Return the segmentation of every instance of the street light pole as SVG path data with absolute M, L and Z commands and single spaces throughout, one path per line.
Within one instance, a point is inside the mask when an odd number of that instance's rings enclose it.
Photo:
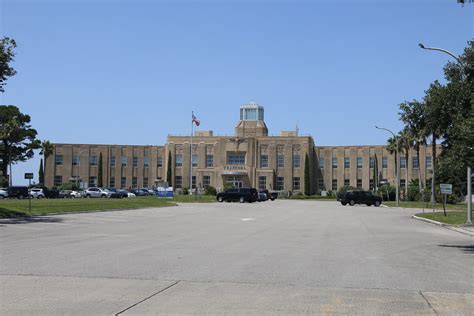
M 469 165 L 467 168 L 467 199 L 468 197 L 467 204 L 467 224 L 472 224 L 472 202 L 471 181 L 472 181 L 471 168 Z M 459 58 L 449 51 L 444 49 L 432 47 L 426 47 L 423 43 L 418 43 L 419 47 L 426 50 L 430 50 L 439 51 L 447 54 L 454 58 L 460 66 L 462 66 L 462 62 Z M 461 79 L 462 77 L 462 71 L 461 73 Z M 433 180 L 434 182 L 434 177 Z
M 399 167 L 398 169 L 399 161 L 399 146 L 397 136 L 390 130 L 386 128 L 375 126 L 375 128 L 382 130 L 384 130 L 392 134 L 396 143 L 396 155 L 397 157 L 395 166 L 396 180 L 396 205 L 399 206 L 399 181 L 400 183 L 399 176 Z

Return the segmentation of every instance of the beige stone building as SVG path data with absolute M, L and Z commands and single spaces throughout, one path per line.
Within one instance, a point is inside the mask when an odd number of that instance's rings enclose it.
M 310 186 L 311 191 L 334 190 L 346 185 L 368 189 L 373 187 L 374 168 L 378 169 L 377 176 L 379 181 L 384 181 L 394 184 L 396 179 L 394 155 L 389 153 L 384 146 L 315 146 L 312 136 L 299 136 L 297 131 L 282 131 L 280 136 L 268 136 L 268 129 L 264 120 L 264 108 L 254 103 L 240 107 L 240 118 L 235 128 L 235 136 L 215 136 L 212 131 L 198 131 L 192 136 L 168 136 L 167 143 L 163 146 L 103 145 L 68 144 L 54 144 L 54 153 L 46 159 L 45 182 L 47 187 L 58 186 L 69 181 L 77 181 L 86 186 L 97 185 L 99 159 L 102 154 L 103 186 L 125 188 L 155 187 L 167 179 L 167 167 L 171 166 L 171 184 L 176 188 L 200 188 L 211 186 L 221 189 L 228 183 L 241 187 L 246 186 L 272 190 L 305 191 L 305 160 L 308 159 Z M 403 156 L 400 161 L 400 171 L 401 185 L 420 174 L 422 179 L 431 178 L 431 148 L 422 147 L 419 162 L 412 151 L 407 162 Z

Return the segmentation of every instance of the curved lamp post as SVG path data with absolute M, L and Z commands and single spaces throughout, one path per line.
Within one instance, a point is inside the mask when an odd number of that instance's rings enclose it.
M 384 130 L 392 134 L 395 140 L 396 144 L 397 155 L 397 159 L 395 167 L 396 179 L 396 205 L 399 206 L 399 170 L 398 166 L 399 162 L 399 146 L 397 136 L 390 130 L 386 128 L 375 126 L 375 128 L 382 130 Z
M 466 224 L 472 224 L 472 200 L 471 181 L 472 181 L 471 168 L 469 165 L 467 168 L 467 220 Z M 444 49 L 432 47 L 426 47 L 423 43 L 418 43 L 419 47 L 426 50 L 430 50 L 439 51 L 447 54 L 454 58 L 458 63 L 459 65 L 463 65 L 459 58 L 449 51 Z

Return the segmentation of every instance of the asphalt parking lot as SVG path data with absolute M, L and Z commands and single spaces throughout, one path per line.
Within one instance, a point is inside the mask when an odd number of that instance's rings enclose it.
M 108 315 L 120 313 L 124 315 L 175 314 L 318 314 L 322 315 L 345 314 L 377 314 L 471 315 L 474 308 L 473 240 L 469 236 L 412 219 L 415 210 L 364 206 L 342 206 L 337 202 L 276 200 L 260 203 L 244 203 L 182 204 L 176 207 L 38 217 L 31 220 L 0 219 L 0 315 Z

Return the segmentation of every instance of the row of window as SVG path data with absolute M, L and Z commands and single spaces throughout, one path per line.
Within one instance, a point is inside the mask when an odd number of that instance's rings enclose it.
M 203 178 L 202 186 L 200 185 L 201 187 L 205 188 L 210 186 L 211 184 L 211 176 L 207 175 L 204 175 Z M 182 188 L 183 186 L 183 180 L 182 176 L 175 176 L 175 180 L 174 187 L 177 188 Z M 196 188 L 196 176 L 192 176 L 192 187 L 193 189 Z
M 432 168 L 432 157 L 427 155 L 425 162 L 427 170 Z M 417 157 L 412 157 L 412 169 L 419 169 L 419 162 Z M 406 157 L 400 157 L 400 168 L 407 168 Z M 356 161 L 358 169 L 363 167 L 363 157 L 357 157 Z M 388 168 L 388 157 L 382 157 L 382 168 Z M 375 165 L 375 157 L 369 157 L 369 167 L 374 169 Z M 332 162 L 332 168 L 334 169 L 338 168 L 338 158 L 334 157 L 331 162 Z M 319 168 L 324 170 L 325 163 L 325 159 L 320 157 L 319 162 Z M 346 157 L 344 160 L 344 168 L 350 168 L 350 158 Z
M 98 155 L 89 155 L 89 166 L 98 166 Z M 63 165 L 64 161 L 64 156 L 61 154 L 55 154 L 55 165 Z M 80 165 L 80 155 L 72 155 L 72 166 L 76 166 Z M 120 156 L 120 164 L 123 168 L 127 166 L 127 156 Z M 149 167 L 150 163 L 150 157 L 143 157 L 143 167 Z M 139 157 L 132 157 L 132 167 L 138 167 L 139 161 Z M 116 157 L 111 155 L 110 160 L 110 166 L 115 168 L 116 164 Z M 157 164 L 156 162 L 157 167 L 162 167 L 163 163 L 162 157 L 157 157 Z
M 296 154 L 292 156 L 292 164 L 293 168 L 300 168 L 301 162 L 301 160 L 300 155 Z M 261 155 L 260 158 L 260 168 L 268 168 L 269 165 L 268 161 L 268 155 Z M 285 166 L 285 158 L 283 154 L 278 154 L 277 157 L 277 168 L 284 168 Z
M 331 188 L 333 191 L 337 191 L 339 189 L 338 184 L 338 180 L 333 178 Z M 325 190 L 324 181 L 324 180 L 320 178 L 319 181 L 319 189 L 321 190 Z M 374 180 L 370 178 L 369 183 L 369 188 L 370 190 L 374 189 Z M 358 188 L 362 188 L 362 179 L 357 179 L 356 186 Z M 400 179 L 400 187 L 404 187 L 406 183 L 406 179 Z M 348 179 L 344 179 L 344 186 L 349 186 L 350 184 L 350 180 Z M 382 178 L 381 182 L 387 182 L 387 180 Z

